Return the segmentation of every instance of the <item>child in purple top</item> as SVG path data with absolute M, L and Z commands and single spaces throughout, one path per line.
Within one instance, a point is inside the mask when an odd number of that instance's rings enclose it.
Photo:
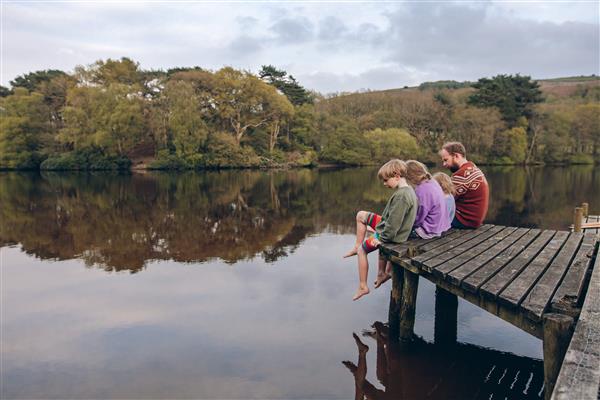
M 448 213 L 444 192 L 436 180 L 432 179 L 431 175 L 423 164 L 415 160 L 410 160 L 406 162 L 407 168 L 407 182 L 414 187 L 418 203 L 417 215 L 413 227 L 413 231 L 416 236 L 425 239 L 440 236 L 442 233 L 450 228 Z
M 446 202 L 448 213 L 448 217 L 451 224 L 455 216 L 456 207 L 455 202 L 454 195 L 456 194 L 456 190 L 454 186 L 450 177 L 446 174 L 442 172 L 438 172 L 433 175 L 433 179 L 435 179 L 438 183 L 442 189 L 445 195 Z

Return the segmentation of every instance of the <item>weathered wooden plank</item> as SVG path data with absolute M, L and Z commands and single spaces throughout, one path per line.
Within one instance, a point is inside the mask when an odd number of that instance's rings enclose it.
M 456 282 L 452 282 L 447 275 L 452 271 L 460 267 L 472 259 L 495 245 L 513 232 L 517 230 L 517 228 L 511 227 L 505 227 L 505 228 L 494 233 L 493 233 L 485 239 L 482 234 L 470 242 L 482 240 L 477 244 L 457 254 L 451 258 L 446 258 L 446 254 L 436 259 L 447 259 L 436 266 L 433 272 L 438 274 L 448 279 L 453 283 L 456 284 Z M 427 264 L 435 262 L 436 258 L 425 262 Z M 490 229 L 486 234 L 486 235 L 494 230 Z
M 600 256 L 596 255 L 596 258 L 586 297 L 582 307 L 580 316 L 560 370 L 551 399 L 558 400 L 576 399 L 581 400 L 593 400 L 597 398 L 600 386 Z
M 446 238 L 450 239 L 460 235 L 460 230 L 455 229 L 451 229 L 441 234 L 441 236 L 429 239 L 415 239 L 409 240 L 403 243 L 395 244 L 390 244 L 386 243 L 382 244 L 382 250 L 384 254 L 392 255 L 398 257 L 404 257 L 410 255 L 408 250 L 414 249 L 418 249 L 423 246 L 428 245 L 432 248 L 436 248 L 436 242 L 440 242 L 442 239 Z
M 481 292 L 484 296 L 491 297 L 495 299 L 502 290 L 512 281 L 514 277 L 522 271 L 525 267 L 544 247 L 552 238 L 555 235 L 556 231 L 548 230 L 540 232 L 540 235 L 515 258 L 499 270 L 497 274 L 481 287 Z
M 503 291 L 499 295 L 498 300 L 508 305 L 513 306 L 519 305 L 541 275 L 550 264 L 569 236 L 569 232 L 559 231 L 537 256 L 527 266 L 519 275 L 515 277 Z
M 577 313 L 578 305 L 580 306 L 582 301 L 581 296 L 584 286 L 587 271 L 591 263 L 596 241 L 595 234 L 586 232 L 584 236 L 580 247 L 565 275 L 551 302 L 551 306 L 552 310 L 569 314 Z
M 583 234 L 574 232 L 570 234 L 566 242 L 556 257 L 540 279 L 531 290 L 521 304 L 521 307 L 526 310 L 527 316 L 536 321 L 541 321 L 543 313 L 548 305 L 562 278 L 569 265 L 570 265 L 583 238 Z
M 461 286 L 470 292 L 474 293 L 486 282 L 494 276 L 496 272 L 512 260 L 534 241 L 541 231 L 542 230 L 536 229 L 530 230 L 518 240 L 488 262 L 487 262 L 479 269 L 462 281 Z M 520 230 L 517 230 L 512 236 L 516 234 Z
M 452 265 L 455 269 L 458 265 L 454 265 L 453 259 L 457 258 L 465 253 L 469 256 L 473 256 L 478 255 L 470 253 L 472 249 L 482 242 L 504 230 L 505 226 L 493 226 L 492 228 L 474 237 L 470 240 L 452 248 L 437 256 L 423 262 L 420 266 L 425 270 L 430 271 L 440 276 L 446 276 L 447 271 L 444 267 L 447 265 Z M 467 257 L 466 261 L 472 257 Z
M 482 267 L 495 258 L 503 251 L 514 243 L 528 232 L 529 232 L 529 228 L 507 228 L 499 234 L 487 240 L 479 245 L 478 246 L 483 246 L 483 250 L 480 254 L 449 273 L 447 279 L 451 282 L 458 285 L 468 276 L 475 271 Z M 504 237 L 501 236 L 506 233 Z
M 419 253 L 421 254 L 425 253 L 455 240 L 471 232 L 471 230 L 459 229 L 454 229 L 451 235 L 446 236 L 435 242 L 430 243 L 419 246 Z
M 594 216 L 588 215 L 585 222 L 588 223 L 595 223 L 600 222 L 600 216 Z M 598 228 L 594 229 L 584 229 L 585 232 L 589 232 L 596 233 L 596 234 L 600 233 L 600 229 Z
M 452 249 L 464 243 L 485 232 L 493 227 L 493 225 L 486 225 L 474 230 L 462 230 L 461 235 L 455 238 L 449 239 L 441 246 L 431 249 L 426 246 L 420 249 L 425 252 L 413 258 L 412 259 L 416 266 L 420 266 L 421 263 L 427 260 Z

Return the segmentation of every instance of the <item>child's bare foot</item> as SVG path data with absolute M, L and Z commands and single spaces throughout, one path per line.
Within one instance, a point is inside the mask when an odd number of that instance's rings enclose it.
M 353 337 L 357 345 L 359 352 L 364 352 L 366 353 L 369 349 L 369 347 L 367 345 L 362 342 L 356 333 L 353 333 Z
M 359 299 L 363 296 L 370 293 L 368 287 L 359 287 L 359 288 L 353 298 L 353 301 L 355 301 Z
M 357 255 L 358 249 L 358 247 L 354 247 L 353 249 L 348 252 L 348 253 L 343 256 L 343 258 L 346 258 L 351 257 Z
M 378 274 L 377 279 L 374 283 L 374 287 L 377 288 L 378 288 L 384 283 L 391 278 L 391 274 L 387 273 L 383 273 L 385 274 Z

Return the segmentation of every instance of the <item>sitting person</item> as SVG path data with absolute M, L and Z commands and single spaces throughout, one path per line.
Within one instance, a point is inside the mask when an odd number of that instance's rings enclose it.
M 459 142 L 448 142 L 443 145 L 439 153 L 444 167 L 448 168 L 452 173 L 452 181 L 456 190 L 455 198 L 456 204 L 456 213 L 452 223 L 452 227 L 462 229 L 475 229 L 482 225 L 488 210 L 489 198 L 489 188 L 488 183 L 484 174 L 473 162 L 467 160 L 465 147 Z
M 445 231 L 450 228 L 450 222 L 448 218 L 448 214 L 445 197 L 441 187 L 432 177 L 425 166 L 421 162 L 414 160 L 410 160 L 406 162 L 407 170 L 406 178 L 408 183 L 413 186 L 417 197 L 418 206 L 417 213 L 411 237 L 416 237 L 424 239 L 428 239 L 439 236 Z
M 368 275 L 368 260 L 367 255 L 378 248 L 381 242 L 394 243 L 399 243 L 407 240 L 411 232 L 417 211 L 417 200 L 414 190 L 406 182 L 407 167 L 405 162 L 396 159 L 389 161 L 381 167 L 378 173 L 378 178 L 382 180 L 384 186 L 395 190 L 386 205 L 381 215 L 365 211 L 359 211 L 356 216 L 357 227 L 355 247 L 343 257 L 358 255 L 359 287 L 352 300 L 356 300 L 369 293 L 367 281 Z M 380 256 L 378 278 L 374 286 L 378 287 L 390 277 L 388 263 Z M 375 231 L 373 235 L 365 239 L 369 227 Z
M 455 216 L 456 205 L 454 197 L 456 193 L 456 191 L 451 179 L 448 175 L 442 172 L 438 172 L 434 174 L 433 173 L 433 177 L 438 183 L 444 192 L 446 203 L 448 215 L 448 219 L 451 224 Z

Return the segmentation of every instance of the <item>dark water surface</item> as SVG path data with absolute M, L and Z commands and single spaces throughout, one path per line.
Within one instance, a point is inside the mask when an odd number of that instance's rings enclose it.
M 459 299 L 458 347 L 444 349 L 433 345 L 434 287 L 424 279 L 420 283 L 415 331 L 418 337 L 410 346 L 386 347 L 385 342 L 390 283 L 357 302 L 350 301 L 357 284 L 356 260 L 340 258 L 353 244 L 354 214 L 361 209 L 381 211 L 390 193 L 376 179 L 376 168 L 336 170 L 297 170 L 282 172 L 237 171 L 175 174 L 155 173 L 129 175 L 0 173 L 1 354 L 2 398 L 200 398 L 204 399 L 295 398 L 344 399 L 359 397 L 395 399 L 439 398 L 543 398 L 540 340 Z M 573 207 L 587 200 L 593 213 L 600 214 L 600 170 L 590 166 L 561 168 L 485 168 L 492 192 L 488 223 L 530 227 L 565 229 L 571 223 Z

